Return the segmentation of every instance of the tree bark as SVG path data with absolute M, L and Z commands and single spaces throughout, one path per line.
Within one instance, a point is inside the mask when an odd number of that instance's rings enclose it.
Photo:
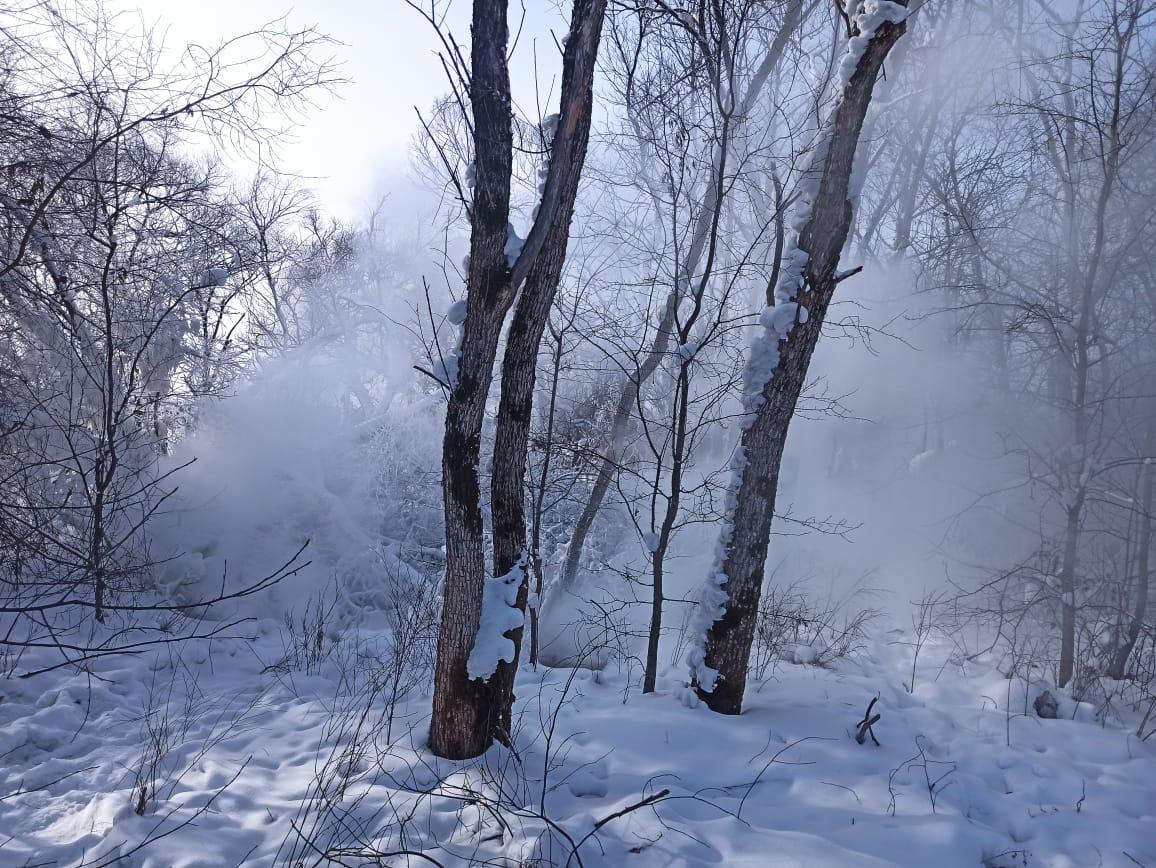
M 485 575 L 482 515 L 478 469 L 482 425 L 502 323 L 515 294 L 504 250 L 507 240 L 512 159 L 512 133 L 507 48 L 507 0 L 475 0 L 473 7 L 470 96 L 474 127 L 475 181 L 467 288 L 468 309 L 459 350 L 457 383 L 452 383 L 447 405 L 442 459 L 446 554 L 446 565 L 429 744 L 435 755 L 458 760 L 479 755 L 489 746 L 502 717 L 492 683 L 470 679 L 466 668 L 480 622 Z
M 544 454 L 534 498 L 529 556 L 530 578 L 535 604 L 528 606 L 530 629 L 530 644 L 529 661 L 532 667 L 537 667 L 540 643 L 540 612 L 544 581 L 544 566 L 541 554 L 542 521 L 554 447 L 554 434 L 563 350 L 563 331 L 552 331 L 555 344 L 552 354 L 551 378 L 546 416 L 547 424 L 543 449 Z
M 486 577 L 483 526 L 478 469 L 482 425 L 502 327 L 520 282 L 526 281 L 512 327 L 503 368 L 503 388 L 495 447 L 491 502 L 495 576 L 509 573 L 525 550 L 524 468 L 538 344 L 560 277 L 576 190 L 585 153 L 590 123 L 593 73 L 606 0 L 575 0 L 568 43 L 564 54 L 561 117 L 552 143 L 550 167 L 536 220 L 515 263 L 509 263 L 506 252 L 512 165 L 512 126 L 507 50 L 507 0 L 475 0 L 473 10 L 470 93 L 474 130 L 475 182 L 467 289 L 467 312 L 458 354 L 457 381 L 451 384 L 443 447 L 443 490 L 446 533 L 446 570 L 429 746 L 436 755 L 457 760 L 482 754 L 495 738 L 508 743 L 514 680 L 522 628 L 507 633 L 514 642 L 514 660 L 500 663 L 491 677 L 470 679 L 466 666 L 478 635 Z M 527 592 L 524 579 L 516 603 L 524 611 Z
M 550 152 L 550 174 L 557 173 L 559 194 L 551 211 L 538 216 L 549 221 L 542 234 L 542 245 L 531 264 L 512 321 L 503 358 L 501 389 L 491 479 L 492 528 L 494 544 L 494 575 L 504 575 L 514 568 L 526 553 L 525 470 L 537 369 L 538 351 L 561 278 L 567 250 L 570 225 L 589 138 L 593 99 L 593 76 L 607 0 L 576 0 L 565 55 L 561 99 L 561 121 Z M 507 634 L 514 642 L 514 660 L 500 663 L 493 679 L 502 704 L 502 727 L 508 732 L 515 676 L 523 631 L 519 628 Z M 524 612 L 529 588 L 524 580 L 516 601 Z
M 746 460 L 736 495 L 734 517 L 721 563 L 722 589 L 726 599 L 722 616 L 708 628 L 703 649 L 705 666 L 717 671 L 719 677 L 709 690 L 702 684 L 695 685 L 699 696 L 713 711 L 732 714 L 740 713 L 760 598 L 780 468 L 788 430 L 824 320 L 838 280 L 836 269 L 851 223 L 852 207 L 849 201 L 849 185 L 861 129 L 878 73 L 891 48 L 905 31 L 905 22 L 884 21 L 874 29 L 854 68 L 825 131 L 827 149 L 815 171 L 822 173 L 809 215 L 799 233 L 798 246 L 807 256 L 800 287 L 793 298 L 808 314 L 805 322 L 796 322 L 787 340 L 779 342 L 780 359 L 761 395 L 763 401 L 742 434 L 740 447 Z

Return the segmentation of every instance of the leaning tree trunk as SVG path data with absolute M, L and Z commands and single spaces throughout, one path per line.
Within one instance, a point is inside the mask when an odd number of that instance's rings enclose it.
M 607 448 L 599 460 L 595 482 L 576 523 L 567 547 L 560 583 L 561 591 L 572 591 L 575 587 L 582 552 L 594 521 L 600 511 L 619 467 L 630 417 L 642 386 L 656 370 L 669 350 L 670 339 L 674 335 L 678 306 L 682 298 L 681 278 L 668 295 L 651 344 L 635 372 L 625 377 L 613 417 Z M 754 74 L 740 105 L 735 112 L 735 122 L 740 125 L 746 122 L 772 73 L 779 65 L 802 20 L 803 5 L 801 0 L 790 0 L 781 26 Z M 680 277 L 690 281 L 706 250 L 710 230 L 718 207 L 721 185 L 711 184 L 695 221 Z M 713 159 L 714 174 L 727 157 L 724 150 L 716 149 Z M 645 138 L 632 117 L 636 136 L 641 143 Z M 658 208 L 659 195 L 652 190 L 651 194 Z M 776 221 L 781 221 L 781 213 L 776 211 Z
M 593 77 L 607 0 L 576 0 L 565 51 L 559 126 L 551 143 L 547 186 L 554 182 L 560 190 L 549 213 L 538 211 L 545 230 L 542 246 L 531 264 L 512 321 L 503 358 L 501 392 L 494 448 L 491 494 L 495 576 L 506 575 L 528 559 L 525 507 L 525 471 L 539 348 L 562 275 L 574 205 L 589 138 L 593 99 Z M 505 634 L 514 644 L 513 660 L 500 662 L 491 682 L 500 694 L 502 735 L 508 733 L 513 692 L 523 629 L 519 627 Z M 529 587 L 524 578 L 515 603 L 519 610 L 525 612 Z
M 734 464 L 733 517 L 724 528 L 716 571 L 707 584 L 696 620 L 705 633 L 689 658 L 697 696 L 716 712 L 740 713 L 760 598 L 781 462 L 788 430 L 838 277 L 836 270 L 852 219 L 849 186 L 859 137 L 876 79 L 889 52 L 905 30 L 906 2 L 879 1 L 873 13 L 860 12 L 853 20 L 853 33 L 842 67 L 847 73 L 835 95 L 836 103 L 816 147 L 812 166 L 802 182 L 816 184 L 814 194 L 801 196 L 798 239 L 779 285 L 778 306 L 765 310 L 762 322 L 768 333 L 753 342 L 748 367 L 748 412 Z
M 497 739 L 508 742 L 513 681 L 522 627 L 505 631 L 501 636 L 481 636 L 487 588 L 478 466 L 482 426 L 502 327 L 519 285 L 526 283 L 511 337 L 514 347 L 509 367 L 510 387 L 501 402 L 491 505 L 497 582 L 518 578 L 515 570 L 525 546 L 523 491 L 526 440 L 538 342 L 561 271 L 577 185 L 588 139 L 593 71 L 606 0 L 575 0 L 569 40 L 563 59 L 563 101 L 537 217 L 514 263 L 508 261 L 509 204 L 512 170 L 512 122 L 507 53 L 507 0 L 475 0 L 473 8 L 470 96 L 473 119 L 475 182 L 467 289 L 467 310 L 447 407 L 443 457 L 443 489 L 446 538 L 446 571 L 429 744 L 434 754 L 456 760 L 480 755 Z M 497 603 L 515 611 L 498 613 L 498 624 L 524 613 L 526 590 L 524 572 L 511 605 L 499 591 Z M 476 645 L 507 641 L 513 653 L 500 652 L 498 661 L 471 661 Z M 529 360 L 529 379 L 521 366 Z

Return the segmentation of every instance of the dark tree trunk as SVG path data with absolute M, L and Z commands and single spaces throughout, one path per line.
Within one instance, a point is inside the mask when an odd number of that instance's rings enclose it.
M 809 256 L 794 300 L 809 313 L 805 322 L 796 322 L 786 341 L 779 341 L 780 359 L 762 393 L 762 401 L 751 424 L 742 433 L 741 446 L 746 462 L 737 494 L 731 535 L 721 567 L 726 600 L 722 616 L 710 626 L 705 639 L 704 664 L 719 673 L 712 690 L 696 684 L 699 697 L 714 711 L 732 714 L 740 713 L 760 598 L 781 461 L 789 427 L 824 320 L 838 280 L 836 269 L 851 223 L 849 184 L 861 129 L 877 77 L 889 51 L 905 31 L 905 23 L 881 22 L 863 51 L 829 123 L 826 153 L 814 168 L 821 178 L 811 211 L 799 234 L 798 247 Z
M 529 580 L 533 589 L 534 605 L 528 605 L 530 631 L 530 645 L 529 662 L 533 668 L 538 664 L 540 641 L 540 613 L 544 583 L 544 566 L 541 554 L 542 521 L 545 510 L 545 502 L 554 447 L 554 434 L 563 350 L 563 332 L 559 330 L 552 333 L 555 342 L 552 358 L 551 377 L 548 406 L 546 413 L 547 424 L 543 449 L 544 454 L 533 504 L 531 538 L 528 562 L 531 570 Z
M 512 157 L 512 134 L 507 49 L 507 0 L 475 0 L 473 7 L 470 96 L 473 116 L 476 181 L 471 215 L 470 262 L 467 277 L 468 309 L 459 350 L 457 383 L 452 384 L 446 412 L 442 465 L 446 548 L 446 566 L 429 744 L 434 754 L 453 759 L 473 757 L 485 751 L 501 721 L 500 705 L 491 682 L 469 679 L 466 666 L 478 632 L 485 577 L 483 526 L 478 470 L 482 424 L 502 323 L 515 294 L 504 250 L 507 238 Z
M 593 77 L 607 0 L 576 0 L 564 60 L 560 121 L 551 146 L 547 190 L 553 182 L 558 193 L 549 212 L 540 209 L 537 223 L 544 227 L 541 246 L 531 264 L 512 321 L 503 358 L 501 392 L 495 440 L 491 491 L 494 549 L 494 575 L 504 575 L 526 557 L 525 472 L 539 349 L 565 264 L 571 220 L 589 138 L 593 98 Z M 506 634 L 514 641 L 514 661 L 500 663 L 493 680 L 503 702 L 503 724 L 508 730 L 514 683 L 523 632 L 520 628 Z M 525 610 L 528 587 L 524 580 L 517 599 L 518 609 Z
M 664 568 L 665 550 L 661 547 L 651 555 L 652 567 L 652 586 L 651 607 L 643 683 L 643 693 L 651 693 L 655 691 L 656 685 L 664 601 Z
M 664 565 L 680 507 L 687 449 L 690 376 L 688 360 L 680 365 L 676 390 L 677 413 L 674 429 L 674 440 L 671 451 L 671 465 L 670 484 L 666 507 L 658 532 L 657 544 L 651 556 L 652 568 L 652 588 L 650 621 L 644 674 L 643 693 L 651 693 L 656 687 L 659 646 L 662 630 L 664 599 Z M 685 339 L 693 321 L 689 320 L 681 336 Z
M 500 663 L 491 677 L 471 679 L 466 667 L 478 633 L 486 575 L 478 466 L 483 417 L 503 322 L 519 283 L 525 283 L 508 338 L 495 448 L 491 500 L 495 576 L 509 573 L 525 553 L 524 471 L 538 347 L 564 264 L 570 221 L 589 134 L 593 75 L 606 0 L 575 0 L 569 41 L 564 55 L 561 117 L 552 143 L 550 167 L 537 218 L 513 267 L 505 260 L 512 159 L 509 77 L 506 62 L 507 25 L 505 0 L 474 0 L 471 96 L 473 110 L 476 184 L 472 215 L 470 265 L 467 281 L 468 307 L 459 355 L 459 377 L 447 406 L 443 462 L 447 563 L 430 740 L 433 753 L 452 759 L 481 755 L 495 738 L 507 742 L 522 628 L 505 634 L 514 641 L 514 660 Z M 517 596 L 518 609 L 525 609 L 527 589 L 524 579 Z
M 1077 562 L 1082 513 L 1086 489 L 1081 485 L 1078 490 L 1075 501 L 1067 510 L 1064 549 L 1060 575 L 1061 644 L 1057 678 L 1057 686 L 1064 687 L 1070 682 L 1074 674 L 1075 661 L 1076 608 L 1075 603 Z

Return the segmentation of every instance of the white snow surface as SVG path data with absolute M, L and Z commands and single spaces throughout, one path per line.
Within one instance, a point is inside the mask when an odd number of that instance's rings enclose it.
M 112 864 L 144 868 L 207 868 L 281 865 L 302 852 L 292 827 L 317 829 L 329 844 L 354 846 L 353 831 L 381 842 L 400 815 L 413 810 L 407 844 L 446 864 L 577 864 L 565 839 L 533 815 L 540 808 L 575 841 L 600 821 L 666 788 L 668 796 L 604 824 L 578 850 L 582 865 L 669 868 L 684 866 L 844 866 L 1120 868 L 1156 864 L 1156 751 L 1111 720 L 1097 722 L 1090 708 L 1061 695 L 1061 720 L 1040 720 L 1030 708 L 1043 685 L 1005 678 L 984 661 L 952 662 L 947 644 L 924 646 L 912 695 L 901 684 L 911 670 L 910 636 L 881 635 L 869 655 L 823 668 L 782 662 L 766 684 L 751 683 L 745 713 L 729 718 L 678 703 L 677 668 L 660 678 L 658 693 L 642 696 L 620 674 L 521 669 L 514 720 L 518 763 L 500 746 L 473 764 L 438 761 L 425 748 L 429 697 L 417 694 L 398 706 L 392 726 L 386 726 L 384 697 L 349 679 L 350 666 L 382 636 L 350 636 L 314 672 L 267 667 L 285 653 L 275 622 L 266 621 L 255 641 L 216 640 L 136 657 L 107 658 L 93 665 L 95 677 L 58 672 L 26 679 L 0 678 L 0 866 Z M 154 711 L 169 707 L 171 728 L 156 774 L 156 798 L 139 817 L 133 810 L 135 773 L 141 766 L 150 696 Z M 501 780 L 510 795 L 504 835 L 492 817 L 454 796 L 454 785 L 492 789 Z M 327 824 L 305 808 L 321 770 L 343 768 L 345 785 Z M 879 746 L 852 737 L 869 700 L 877 696 Z M 541 726 L 562 705 L 548 750 Z M 147 836 L 164 836 L 137 850 Z M 795 648 L 791 660 L 810 658 Z

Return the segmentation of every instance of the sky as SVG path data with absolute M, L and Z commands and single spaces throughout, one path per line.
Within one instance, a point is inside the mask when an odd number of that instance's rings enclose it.
M 189 43 L 212 44 L 283 17 L 291 28 L 313 27 L 338 42 L 330 48 L 344 82 L 331 94 L 317 94 L 316 103 L 288 140 L 278 143 L 277 164 L 281 169 L 304 177 L 324 210 L 349 221 L 363 217 L 392 187 L 404 185 L 408 170 L 408 147 L 418 125 L 414 107 L 425 109 L 448 88 L 437 54 L 438 40 L 430 25 L 402 0 L 116 0 L 111 0 L 110 7 L 137 16 L 164 36 L 165 49 L 178 52 Z M 526 14 L 512 68 L 515 99 L 533 99 L 535 48 L 546 87 L 556 74 L 559 63 L 550 33 L 552 27 L 560 38 L 566 22 L 555 0 L 525 0 Z M 448 0 L 450 28 L 468 55 L 468 0 Z M 516 1 L 511 4 L 511 30 L 516 30 L 522 12 Z

